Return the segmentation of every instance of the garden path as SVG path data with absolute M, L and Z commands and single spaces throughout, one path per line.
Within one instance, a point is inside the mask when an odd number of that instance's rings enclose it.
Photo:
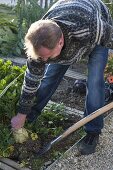
M 95 153 L 87 156 L 82 156 L 78 154 L 76 144 L 65 153 L 60 159 L 55 162 L 49 167 L 46 170 L 83 170 L 113 170 L 113 111 L 112 111 L 109 116 L 105 119 L 105 125 L 102 131 L 102 133 L 100 137 L 100 141 L 96 151 Z

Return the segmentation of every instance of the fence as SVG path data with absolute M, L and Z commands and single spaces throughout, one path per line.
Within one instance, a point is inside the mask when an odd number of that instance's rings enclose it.
M 48 8 L 57 0 L 39 0 L 38 3 L 42 8 Z

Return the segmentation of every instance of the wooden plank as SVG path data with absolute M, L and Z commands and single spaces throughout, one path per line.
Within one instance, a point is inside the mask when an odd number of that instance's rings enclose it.
M 0 170 L 15 170 L 17 169 L 13 168 L 2 162 L 0 162 Z
M 12 160 L 7 158 L 0 158 L 0 162 L 2 165 L 2 163 L 11 168 L 14 170 L 14 169 L 17 170 L 31 170 L 28 168 L 21 168 L 19 164 Z M 9 170 L 8 168 L 7 170 Z M 1 167 L 0 166 L 0 168 L 1 168 Z
M 66 73 L 65 72 L 65 76 L 76 79 L 87 79 L 87 76 L 78 72 L 76 72 L 72 70 L 68 69 Z
M 71 114 L 79 116 L 82 118 L 84 114 L 84 112 L 83 111 L 72 108 L 64 106 L 65 111 L 65 115 L 66 114 L 70 115 L 68 114 L 72 115 Z M 49 101 L 45 108 L 45 109 L 50 107 L 51 104 L 58 104 L 58 103 L 51 101 Z

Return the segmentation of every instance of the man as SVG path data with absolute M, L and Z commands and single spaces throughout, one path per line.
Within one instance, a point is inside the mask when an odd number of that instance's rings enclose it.
M 87 89 L 85 109 L 84 116 L 86 116 L 100 108 L 104 105 L 104 70 L 107 62 L 108 54 L 108 48 L 106 48 L 110 42 L 113 29 L 112 27 L 111 18 L 107 8 L 101 0 L 60 0 L 54 4 L 41 20 L 37 21 L 31 25 L 25 37 L 25 45 L 26 53 L 28 57 L 27 64 L 27 68 L 22 88 L 22 92 L 19 103 L 19 107 L 18 114 L 12 118 L 11 122 L 13 128 L 18 129 L 24 126 L 26 118 L 31 122 L 35 120 L 45 106 L 58 86 L 64 75 L 67 70 L 72 63 L 76 62 L 82 58 L 87 56 L 88 62 L 88 74 Z M 85 125 L 86 136 L 85 137 L 78 146 L 78 148 L 81 154 L 90 154 L 94 152 L 99 139 L 99 135 L 103 126 L 103 117 L 101 116 L 90 122 Z M 40 76 L 40 74 L 44 67 L 46 62 L 46 65 L 43 77 L 39 86 L 38 87 Z

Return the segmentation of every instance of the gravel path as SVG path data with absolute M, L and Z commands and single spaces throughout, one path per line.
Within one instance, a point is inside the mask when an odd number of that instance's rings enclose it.
M 107 117 L 105 121 L 105 125 L 103 129 L 102 133 L 100 137 L 100 141 L 96 151 L 95 153 L 87 156 L 80 156 L 77 151 L 76 145 L 74 146 L 64 154 L 64 156 L 51 165 L 47 170 L 113 170 L 113 112 L 112 112 L 109 117 Z

